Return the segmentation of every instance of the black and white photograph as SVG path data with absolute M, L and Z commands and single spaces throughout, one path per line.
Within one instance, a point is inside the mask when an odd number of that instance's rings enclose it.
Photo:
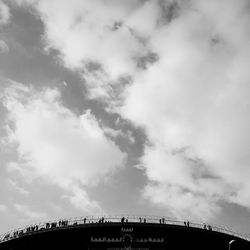
M 74 250 L 78 249 L 141 250 L 176 250 L 180 249 L 207 250 L 250 250 L 250 0 L 0 0 L 0 250 Z

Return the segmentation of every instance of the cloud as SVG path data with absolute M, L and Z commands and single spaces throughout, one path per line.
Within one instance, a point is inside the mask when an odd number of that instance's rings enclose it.
M 64 195 L 63 198 L 69 200 L 72 205 L 78 209 L 83 211 L 88 214 L 103 214 L 104 212 L 101 207 L 99 203 L 96 201 L 94 201 L 90 200 L 88 195 L 86 191 L 78 186 L 79 185 L 72 184 L 70 188 L 71 195 Z
M 245 9 L 247 2 L 243 1 L 236 2 L 232 1 L 193 1 L 192 8 L 165 27 L 155 32 L 151 42 L 156 53 L 160 55 L 160 59 L 147 70 L 135 76 L 134 81 L 123 94 L 125 102 L 119 111 L 122 115 L 144 129 L 148 137 L 148 144 L 145 148 L 145 152 L 141 160 L 141 164 L 147 175 L 149 182 L 145 189 L 145 196 L 154 203 L 167 208 L 173 213 L 177 213 L 182 216 L 191 214 L 193 218 L 203 216 L 210 218 L 219 209 L 218 205 L 220 201 L 234 202 L 243 206 L 250 207 L 250 200 L 248 195 L 250 171 L 249 140 L 250 104 L 248 96 L 250 91 L 249 85 L 250 77 L 248 68 L 249 62 L 249 23 Z
M 24 188 L 19 185 L 18 182 L 11 179 L 7 179 L 7 181 L 10 186 L 21 194 L 25 196 L 27 196 L 31 193 L 28 191 Z
M 9 48 L 7 44 L 5 44 L 7 43 L 2 40 L 0 40 L 0 53 L 5 53 L 9 52 Z
M 130 143 L 135 143 L 135 139 L 132 134 L 131 130 L 129 130 L 126 132 L 122 131 L 121 129 L 117 130 L 107 127 L 103 127 L 103 130 L 105 134 L 109 137 L 114 138 L 121 138 L 125 139 Z
M 36 176 L 32 167 L 27 166 L 26 162 L 17 162 L 11 161 L 7 163 L 6 168 L 8 175 L 11 175 L 16 174 L 20 175 L 21 179 L 25 180 L 25 182 L 30 183 L 31 183 L 35 180 Z M 5 138 L 5 146 L 7 147 L 11 145 L 15 144 L 15 142 L 13 139 L 14 134 L 12 130 L 7 130 L 8 132 L 8 138 Z
M 87 111 L 78 116 L 62 105 L 60 101 L 60 92 L 56 89 L 46 88 L 40 91 L 38 91 L 31 87 L 16 84 L 6 88 L 2 98 L 4 105 L 8 112 L 8 122 L 11 127 L 11 132 L 8 141 L 17 146 L 18 160 L 16 163 L 12 163 L 9 167 L 9 171 L 13 171 L 17 170 L 22 173 L 28 172 L 27 178 L 29 175 L 33 180 L 38 177 L 44 177 L 48 182 L 56 184 L 64 190 L 70 190 L 72 204 L 75 205 L 81 200 L 81 205 L 86 204 L 86 209 L 89 210 L 90 205 L 93 204 L 93 209 L 97 207 L 96 203 L 89 201 L 87 195 L 84 190 L 80 191 L 85 185 L 89 186 L 97 184 L 100 179 L 111 174 L 116 170 L 123 166 L 126 156 L 111 140 L 106 137 L 94 115 Z
M 146 29 L 141 20 L 151 20 L 151 15 L 150 10 L 155 9 L 153 17 L 157 18 L 158 5 L 151 2 L 143 7 L 144 1 L 118 1 L 94 0 L 88 1 L 75 0 L 71 2 L 55 0 L 51 1 L 45 1 L 16 1 L 20 4 L 25 4 L 29 3 L 33 5 L 37 11 L 45 26 L 45 30 L 44 39 L 47 43 L 47 50 L 54 49 L 58 50 L 61 59 L 65 66 L 80 73 L 86 81 L 89 91 L 89 96 L 93 98 L 99 97 L 108 98 L 115 93 L 114 86 L 122 84 L 121 77 L 125 77 L 129 74 L 136 71 L 140 58 L 144 58 L 150 53 L 150 49 L 145 45 L 146 38 L 155 25 L 151 25 L 149 21 Z
M 84 77 L 92 98 L 107 98 L 111 110 L 132 121 L 134 125 L 143 128 L 148 140 L 141 161 L 141 168 L 145 170 L 148 182 L 143 195 L 155 204 L 167 208 L 171 213 L 181 216 L 210 217 L 220 209 L 219 205 L 221 201 L 232 202 L 250 208 L 250 200 L 248 195 L 250 174 L 249 137 L 248 131 L 250 122 L 249 108 L 249 84 L 250 78 L 249 69 L 249 1 L 245 0 L 236 1 L 232 0 L 152 1 L 86 1 L 75 0 L 71 2 L 55 0 L 51 1 L 37 1 L 35 7 L 45 26 L 45 36 L 48 48 L 57 49 L 65 66 L 77 71 Z M 93 121 L 90 112 L 82 116 Z
M 122 23 L 124 18 L 132 11 L 132 7 L 137 4 L 123 4 L 119 0 L 117 4 L 115 1 L 82 1 L 76 0 L 70 4 L 66 1 L 53 1 L 49 2 L 40 0 L 38 8 L 46 26 L 46 37 L 48 40 L 48 46 L 59 50 L 62 54 L 63 60 L 69 67 L 76 68 L 82 68 L 84 64 L 90 61 L 101 63 L 109 77 L 116 77 L 131 70 L 133 66 L 128 62 L 130 56 L 140 51 L 140 47 L 127 27 L 120 26 L 113 30 L 114 25 L 119 21 Z M 53 8 L 60 5 L 60 7 L 57 11 Z M 57 32 L 59 28 L 62 32 Z
M 18 203 L 14 204 L 14 206 L 17 211 L 18 212 L 23 216 L 25 217 L 21 219 L 24 220 L 41 220 L 46 218 L 47 217 L 46 213 L 41 212 L 37 211 L 34 211 L 30 206 L 23 204 L 19 204 Z
M 147 185 L 144 191 L 144 197 L 163 208 L 164 209 L 168 208 L 168 214 L 174 217 L 185 219 L 186 218 L 194 218 L 197 220 L 203 221 L 213 216 L 221 210 L 219 205 L 218 205 L 213 197 L 205 196 L 200 192 L 194 193 L 186 189 L 182 186 L 174 185 L 162 182 L 155 184 L 151 183 Z
M 0 1 L 0 25 L 2 25 L 6 24 L 9 20 L 10 19 L 10 15 L 9 8 L 4 2 Z
M 0 204 L 0 212 L 4 212 L 8 210 L 8 207 L 6 205 Z

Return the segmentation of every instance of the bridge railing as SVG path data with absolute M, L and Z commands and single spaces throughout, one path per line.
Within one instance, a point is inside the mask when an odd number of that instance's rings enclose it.
M 216 225 L 205 223 L 199 223 L 187 220 L 184 221 L 164 216 L 137 215 L 127 215 L 120 215 L 104 216 L 105 215 L 97 216 L 86 216 L 63 219 L 52 220 L 44 222 L 39 223 L 35 223 L 25 227 L 16 229 L 0 235 L 0 243 L 27 235 L 41 233 L 45 231 L 59 230 L 64 228 L 75 227 L 86 225 L 87 226 L 96 225 L 96 223 L 121 223 L 121 222 L 125 224 L 130 222 L 137 223 L 147 223 L 158 224 L 175 225 L 184 226 L 192 228 L 198 228 L 206 230 L 210 230 L 230 235 L 241 238 L 245 240 L 250 241 L 249 237 L 245 235 L 237 233 L 230 229 Z

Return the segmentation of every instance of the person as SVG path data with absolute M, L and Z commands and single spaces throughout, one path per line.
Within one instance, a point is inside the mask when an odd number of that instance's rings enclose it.
M 8 240 L 10 238 L 10 234 L 7 234 L 4 236 L 4 240 Z
M 160 225 L 161 223 L 161 219 L 159 219 Z
M 186 221 L 184 221 L 185 228 L 187 226 Z
M 205 223 L 203 226 L 203 230 L 204 228 L 206 231 L 207 228 Z
M 165 223 L 165 219 L 163 217 L 162 219 L 162 223 L 164 224 Z
M 189 221 L 187 221 L 187 227 L 189 227 Z
M 146 218 L 144 218 L 144 223 L 146 223 Z
M 84 218 L 83 222 L 84 220 L 84 224 L 86 224 L 86 218 Z

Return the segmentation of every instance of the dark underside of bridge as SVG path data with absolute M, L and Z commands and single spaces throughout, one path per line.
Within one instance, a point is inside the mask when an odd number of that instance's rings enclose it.
M 143 250 L 150 249 L 169 249 L 216 250 L 232 250 L 236 249 L 241 250 L 250 250 L 250 242 L 230 235 L 209 230 L 174 225 L 146 223 L 108 223 L 102 223 L 88 224 L 57 228 L 50 230 L 41 231 L 29 234 L 24 234 L 23 236 L 0 243 L 0 250 L 23 250 L 58 249 L 62 250 L 87 249 L 139 249 Z M 234 241 L 229 244 L 233 239 Z

